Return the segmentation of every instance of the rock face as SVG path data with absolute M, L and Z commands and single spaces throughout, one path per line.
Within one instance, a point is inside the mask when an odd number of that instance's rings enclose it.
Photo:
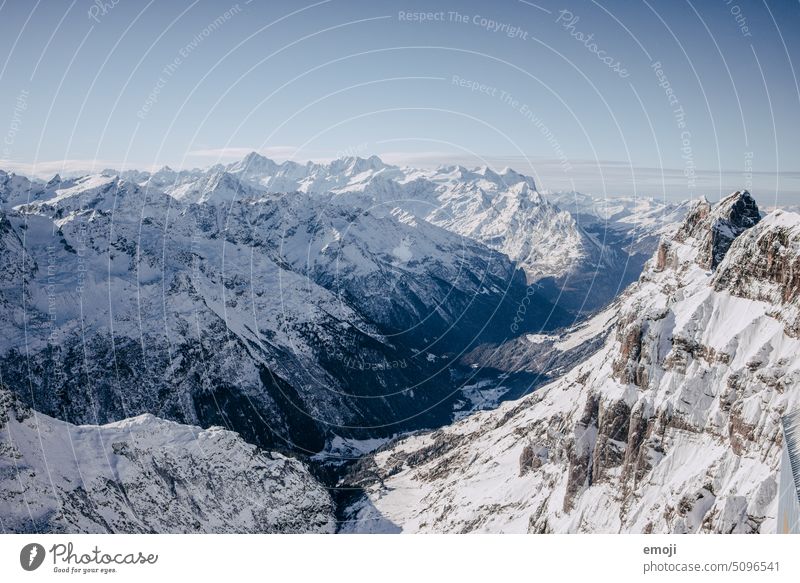
M 358 532 L 384 528 L 432 532 L 774 532 L 778 468 L 781 449 L 780 416 L 800 401 L 800 343 L 795 332 L 797 308 L 796 269 L 800 255 L 800 215 L 777 211 L 759 221 L 758 209 L 748 193 L 735 193 L 715 206 L 703 201 L 692 208 L 674 237 L 663 242 L 640 278 L 610 308 L 615 327 L 601 348 L 557 381 L 519 401 L 504 404 L 497 411 L 475 414 L 452 426 L 430 433 L 404 438 L 361 461 L 345 481 L 365 492 L 347 509 L 347 529 Z
M 747 190 L 735 192 L 713 207 L 708 201 L 702 200 L 692 211 L 675 238 L 681 241 L 691 238 L 699 240 L 699 249 L 696 260 L 698 264 L 706 269 L 715 269 L 722 261 L 734 240 L 743 232 L 756 224 L 761 218 L 756 202 Z
M 770 220 L 772 228 L 765 230 L 751 230 L 742 235 L 742 240 L 733 251 L 731 260 L 716 273 L 712 286 L 719 291 L 726 291 L 735 296 L 773 304 L 775 315 L 785 322 L 787 334 L 797 338 L 800 334 L 800 322 L 797 308 L 800 295 L 800 227 L 797 223 L 796 214 L 776 209 Z
M 218 428 L 203 429 L 165 421 L 148 414 L 105 425 L 78 426 L 62 422 L 27 408 L 10 391 L 0 390 L 0 531 L 18 533 L 255 533 L 334 532 L 333 504 L 325 488 L 317 482 L 301 462 L 249 445 L 234 433 Z

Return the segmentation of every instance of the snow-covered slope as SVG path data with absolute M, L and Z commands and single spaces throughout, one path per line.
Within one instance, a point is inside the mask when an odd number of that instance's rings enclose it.
M 73 425 L 33 411 L 24 405 L 9 391 L 0 387 L 0 532 L 134 533 L 234 532 L 247 533 L 333 532 L 335 524 L 332 501 L 326 489 L 316 481 L 301 462 L 248 445 L 236 434 L 218 427 L 206 429 L 165 421 L 148 414 L 104 425 Z
M 499 174 L 486 167 L 473 171 L 457 166 L 441 168 L 425 178 L 434 184 L 438 206 L 430 209 L 425 216 L 429 220 L 464 236 L 481 241 L 507 255 L 525 269 L 530 283 L 545 277 L 563 275 L 577 268 L 581 260 L 586 258 L 588 241 L 570 214 L 557 208 L 535 190 L 533 180 L 507 169 Z
M 800 215 L 778 211 L 760 221 L 757 207 L 748 193 L 735 193 L 716 205 L 698 201 L 675 236 L 663 241 L 639 280 L 618 299 L 613 330 L 603 347 L 556 382 L 519 401 L 507 403 L 495 411 L 476 414 L 440 431 L 405 438 L 360 462 L 345 481 L 364 490 L 349 506 L 345 531 L 390 530 L 448 532 L 774 532 L 778 466 L 781 448 L 780 416 L 800 402 L 800 340 L 798 334 L 800 243 Z

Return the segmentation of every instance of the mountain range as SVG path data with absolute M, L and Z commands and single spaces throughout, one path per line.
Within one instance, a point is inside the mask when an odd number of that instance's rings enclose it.
M 0 171 L 0 319 L 6 332 L 0 343 L 3 443 L 0 473 L 16 483 L 0 501 L 6 531 L 331 531 L 335 510 L 341 530 L 531 530 L 536 531 L 725 530 L 729 523 L 707 517 L 733 513 L 735 530 L 764 530 L 774 512 L 767 479 L 755 484 L 754 474 L 774 470 L 775 419 L 790 397 L 770 397 L 770 422 L 754 418 L 752 396 L 766 397 L 753 378 L 790 358 L 791 342 L 770 337 L 770 350 L 759 335 L 776 316 L 792 340 L 796 303 L 757 241 L 748 253 L 738 250 L 757 233 L 788 229 L 778 240 L 791 266 L 796 215 L 778 210 L 764 218 L 749 193 L 736 193 L 718 205 L 538 192 L 533 179 L 513 171 L 451 166 L 420 170 L 386 165 L 378 157 L 341 159 L 330 163 L 277 163 L 254 153 L 237 162 L 199 170 L 117 171 L 41 182 Z M 662 519 L 649 503 L 658 487 L 642 485 L 670 450 L 662 441 L 678 426 L 702 439 L 733 440 L 722 428 L 736 424 L 738 457 L 762 455 L 761 465 L 734 472 L 722 483 L 701 483 L 693 469 L 681 484 L 674 505 L 713 486 L 692 509 Z M 190 442 L 210 444 L 189 455 L 195 466 L 243 484 L 194 499 L 200 474 L 189 472 L 178 458 Z M 37 454 L 31 434 L 43 426 L 56 443 L 71 435 L 74 460 L 57 448 L 56 478 L 47 486 L 49 443 Z M 739 321 L 744 300 L 761 310 L 746 332 L 748 344 L 728 330 L 725 318 Z M 273 481 L 270 499 L 244 517 L 243 501 L 255 496 L 265 470 Z M 262 458 L 219 465 L 213 458 L 220 443 Z M 742 508 L 727 491 L 746 498 L 758 486 L 761 506 Z M 75 478 L 93 450 L 106 452 L 86 476 Z M 153 505 L 175 502 L 175 515 L 152 518 Z M 735 462 L 711 452 L 707 464 Z M 749 377 L 734 376 L 743 357 Z M 407 487 L 425 499 L 402 499 Z M 702 335 L 719 324 L 714 341 Z

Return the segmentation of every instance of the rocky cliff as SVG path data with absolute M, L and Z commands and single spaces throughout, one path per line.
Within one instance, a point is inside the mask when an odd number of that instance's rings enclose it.
M 360 462 L 345 482 L 364 491 L 346 511 L 345 531 L 390 530 L 448 532 L 490 531 L 562 532 L 774 532 L 782 414 L 800 400 L 800 343 L 797 328 L 800 215 L 777 211 L 760 220 L 756 204 L 748 192 L 737 192 L 714 206 L 703 200 L 693 207 L 674 237 L 663 240 L 641 277 L 609 308 L 614 326 L 603 347 L 556 382 L 517 402 L 503 404 L 497 411 L 477 414 L 439 431 L 405 438 Z

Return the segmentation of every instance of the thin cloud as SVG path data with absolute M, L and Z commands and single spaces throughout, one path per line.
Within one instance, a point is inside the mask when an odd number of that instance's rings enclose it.
M 0 169 L 33 178 L 48 179 L 57 174 L 64 176 L 74 176 L 101 172 L 106 169 L 124 170 L 133 169 L 152 171 L 158 168 L 154 166 L 145 166 L 117 161 L 93 159 L 69 159 L 67 160 L 43 161 L 30 163 L 7 160 L 0 160 Z
M 239 160 L 254 151 L 268 158 L 283 159 L 293 159 L 298 153 L 298 149 L 293 146 L 274 146 L 269 148 L 246 147 L 230 147 L 194 150 L 187 153 L 187 157 L 213 159 Z

